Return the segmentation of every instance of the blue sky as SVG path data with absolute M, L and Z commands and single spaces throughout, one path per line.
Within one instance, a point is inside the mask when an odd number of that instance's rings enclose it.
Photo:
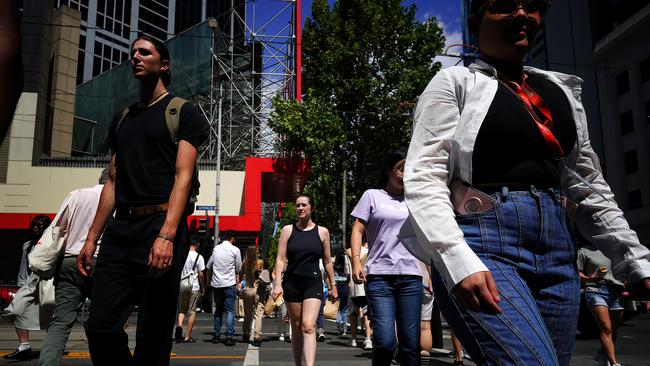
M 416 16 L 418 20 L 423 21 L 434 15 L 443 28 L 446 38 L 446 45 L 462 43 L 461 10 L 461 0 L 404 0 L 402 4 L 406 5 L 415 4 L 417 9 Z M 452 65 L 456 63 L 458 59 L 445 57 L 437 57 L 436 60 L 441 62 L 444 67 Z M 312 0 L 302 0 L 303 15 L 306 17 L 310 14 Z M 458 49 L 451 49 L 449 53 L 458 53 Z M 334 0 L 327 0 L 332 4 Z

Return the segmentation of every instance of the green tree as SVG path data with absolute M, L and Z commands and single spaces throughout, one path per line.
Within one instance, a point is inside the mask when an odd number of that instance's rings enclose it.
M 275 235 L 269 238 L 269 242 L 267 258 L 266 264 L 269 271 L 273 271 L 275 267 L 275 261 L 277 256 L 278 244 L 281 229 L 286 225 L 291 224 L 296 222 L 297 218 L 295 204 L 293 203 L 286 203 L 283 212 L 282 217 L 279 221 L 278 229 Z
M 377 177 L 384 155 L 389 151 L 407 145 L 410 138 L 411 119 L 406 110 L 400 108 L 404 102 L 412 102 L 419 96 L 435 73 L 439 70 L 441 64 L 432 62 L 435 55 L 441 52 L 444 42 L 444 35 L 434 17 L 422 23 L 415 19 L 415 6 L 403 7 L 400 0 L 337 0 L 332 8 L 326 0 L 314 0 L 312 7 L 312 17 L 307 19 L 304 29 L 303 45 L 304 63 L 304 86 L 316 97 L 332 105 L 344 119 L 346 140 L 344 162 L 349 174 L 348 197 L 353 205 L 364 190 L 376 186 Z M 341 170 L 328 172 L 331 180 L 340 180 Z M 339 206 L 339 201 L 329 203 Z
M 337 0 L 332 8 L 326 0 L 313 0 L 312 16 L 306 20 L 303 39 L 304 88 L 307 92 L 303 103 L 275 99 L 269 123 L 270 127 L 282 137 L 280 144 L 284 151 L 301 153 L 310 161 L 312 173 L 304 191 L 314 196 L 316 203 L 316 222 L 327 227 L 334 233 L 340 232 L 343 169 L 347 170 L 349 208 L 355 203 L 363 191 L 375 186 L 383 157 L 389 151 L 407 145 L 410 137 L 411 119 L 406 110 L 399 110 L 404 103 L 414 101 L 441 66 L 432 60 L 442 49 L 444 42 L 443 32 L 433 17 L 422 23 L 415 19 L 415 6 L 403 7 L 400 0 Z
M 311 176 L 304 190 L 308 194 L 312 195 L 316 205 L 313 217 L 318 224 L 326 227 L 335 232 L 339 230 L 340 207 L 336 203 L 341 201 L 341 189 L 342 159 L 341 148 L 344 141 L 343 123 L 339 115 L 334 112 L 332 105 L 313 95 L 309 90 L 303 104 L 296 101 L 285 101 L 276 97 L 273 104 L 273 110 L 269 119 L 269 126 L 277 133 L 283 137 L 280 143 L 282 149 L 291 153 L 300 153 L 309 161 L 311 169 Z

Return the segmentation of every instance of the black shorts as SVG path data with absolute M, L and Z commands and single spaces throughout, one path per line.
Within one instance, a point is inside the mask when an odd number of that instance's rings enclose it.
M 322 301 L 323 295 L 323 283 L 321 278 L 315 278 L 297 275 L 292 275 L 286 276 L 286 274 L 282 281 L 283 291 L 283 297 L 286 302 L 301 302 L 306 299 L 315 298 Z
M 360 296 L 356 297 L 352 297 L 351 299 L 353 303 L 356 307 L 361 308 L 366 307 L 368 304 L 367 297 L 365 296 Z

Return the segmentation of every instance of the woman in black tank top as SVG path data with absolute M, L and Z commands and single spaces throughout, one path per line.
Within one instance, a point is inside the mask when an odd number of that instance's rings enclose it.
M 312 197 L 305 195 L 300 195 L 296 200 L 297 223 L 284 226 L 280 235 L 275 268 L 275 283 L 271 292 L 274 300 L 282 293 L 286 302 L 293 332 L 292 337 L 292 347 L 295 365 L 301 365 L 303 354 L 307 366 L 313 366 L 315 361 L 316 345 L 316 324 L 323 296 L 322 287 L 323 275 L 319 267 L 319 262 L 322 258 L 327 277 L 326 281 L 331 299 L 335 302 L 338 296 L 334 278 L 333 267 L 330 252 L 330 235 L 327 228 L 318 226 L 312 221 L 311 216 L 314 206 Z

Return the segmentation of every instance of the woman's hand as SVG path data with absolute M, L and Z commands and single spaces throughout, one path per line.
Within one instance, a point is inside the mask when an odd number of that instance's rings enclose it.
M 353 261 L 353 281 L 357 284 L 365 283 L 366 279 L 364 269 L 358 261 Z
M 338 300 L 338 293 L 337 288 L 336 286 L 332 286 L 329 291 L 329 292 L 328 296 L 331 302 L 334 303 Z
M 277 282 L 273 287 L 271 294 L 273 300 L 276 301 L 279 296 L 283 293 L 283 289 L 281 283 Z
M 452 290 L 453 295 L 467 309 L 479 312 L 492 313 L 501 313 L 501 309 L 497 304 L 500 300 L 500 298 L 496 284 L 490 272 L 482 271 L 484 272 L 477 272 L 468 276 L 456 285 Z

